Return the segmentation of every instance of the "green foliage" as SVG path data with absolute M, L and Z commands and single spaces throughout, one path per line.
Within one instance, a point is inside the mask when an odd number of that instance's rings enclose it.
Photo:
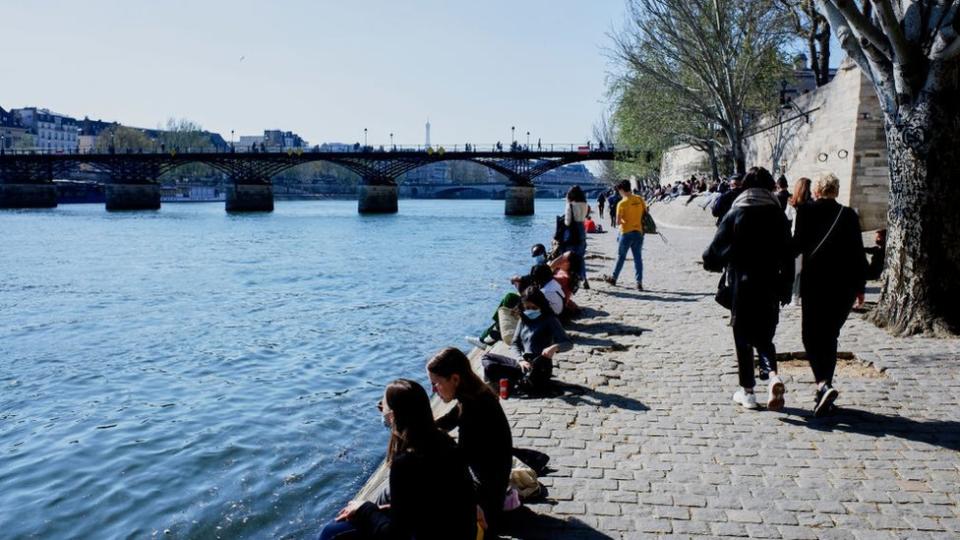
M 94 144 L 94 151 L 100 153 L 106 153 L 112 150 L 118 153 L 135 152 L 153 152 L 157 150 L 157 146 L 155 142 L 142 131 L 138 129 L 118 125 L 114 125 L 102 131 L 97 137 Z

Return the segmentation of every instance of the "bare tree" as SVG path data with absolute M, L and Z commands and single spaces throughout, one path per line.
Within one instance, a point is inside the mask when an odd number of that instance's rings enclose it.
M 603 112 L 593 127 L 593 138 L 605 145 L 607 149 L 615 147 L 616 135 L 615 123 L 613 117 L 607 112 Z M 601 169 L 601 180 L 612 185 L 617 179 L 616 169 L 614 161 L 602 161 L 600 165 Z
M 779 68 L 790 32 L 784 12 L 775 8 L 772 0 L 627 0 L 630 23 L 627 29 L 614 37 L 616 56 L 628 69 L 654 79 L 673 93 L 688 112 L 701 118 L 704 125 L 715 125 L 723 132 L 737 172 L 745 172 L 743 139 L 751 121 L 758 117 L 756 104 L 764 99 L 764 94 L 773 94 L 771 79 L 780 80 Z
M 817 9 L 815 0 L 778 0 L 780 6 L 788 12 L 793 22 L 795 34 L 806 41 L 808 65 L 813 73 L 818 87 L 825 85 L 831 80 L 829 70 L 831 50 L 830 46 L 831 30 L 829 22 Z
M 871 320 L 897 334 L 930 333 L 955 333 L 960 327 L 960 216 L 956 206 L 960 198 L 960 31 L 960 3 L 955 1 L 887 0 L 818 0 L 818 6 L 833 28 L 842 47 L 873 82 L 884 115 L 890 174 L 890 189 L 886 264 L 880 300 Z

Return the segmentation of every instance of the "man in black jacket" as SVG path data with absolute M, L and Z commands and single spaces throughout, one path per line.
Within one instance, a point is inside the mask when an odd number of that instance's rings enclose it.
M 744 190 L 741 184 L 740 176 L 735 175 L 730 178 L 729 189 L 722 193 L 716 200 L 711 210 L 713 216 L 717 218 L 718 227 L 726 214 L 730 209 L 733 203 Z
M 770 377 L 767 407 L 773 411 L 783 408 L 785 387 L 777 374 L 776 353 L 773 341 L 779 316 L 779 308 L 790 301 L 794 271 L 794 263 L 788 222 L 773 192 L 774 180 L 766 169 L 754 167 L 744 177 L 743 192 L 733 201 L 731 209 L 723 216 L 713 241 L 703 254 L 704 269 L 717 272 L 725 270 L 726 283 L 732 295 L 731 320 L 738 362 L 740 388 L 733 399 L 749 410 L 756 408 L 754 365 L 754 347 L 759 355 L 762 378 Z

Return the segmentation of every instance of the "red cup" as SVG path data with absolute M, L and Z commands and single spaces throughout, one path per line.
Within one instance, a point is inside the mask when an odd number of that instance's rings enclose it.
M 509 382 L 507 378 L 502 378 L 499 382 L 499 395 L 500 399 L 508 399 L 509 393 Z

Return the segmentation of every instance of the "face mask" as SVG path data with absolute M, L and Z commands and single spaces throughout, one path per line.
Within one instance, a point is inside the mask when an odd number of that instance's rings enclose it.
M 541 313 L 540 310 L 524 310 L 524 314 L 527 318 L 531 319 L 535 319 L 539 317 Z
M 385 428 L 389 430 L 393 430 L 392 429 L 391 415 L 388 413 L 389 414 L 385 414 L 381 415 L 382 423 Z
M 546 264 L 546 257 L 543 255 L 537 255 L 536 257 L 535 255 L 535 260 L 538 265 L 545 264 Z

